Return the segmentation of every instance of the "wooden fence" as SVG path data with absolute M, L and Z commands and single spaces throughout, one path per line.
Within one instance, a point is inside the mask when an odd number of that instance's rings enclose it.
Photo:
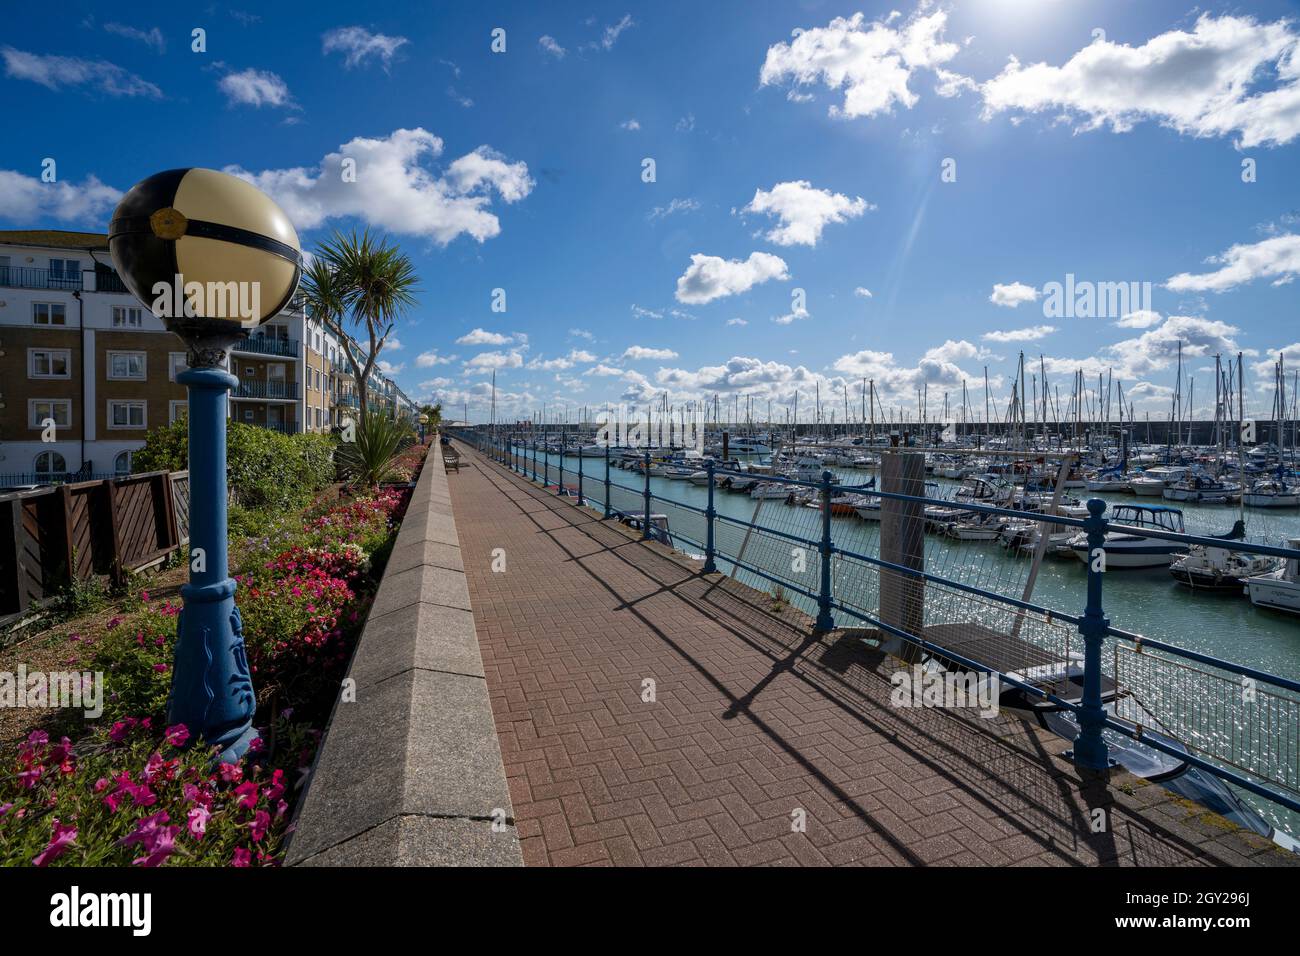
M 111 479 L 81 482 L 0 495 L 0 625 L 67 587 L 74 579 L 82 581 L 101 575 L 120 583 L 128 573 L 156 564 L 189 540 L 189 478 L 188 471 L 151 473 Z

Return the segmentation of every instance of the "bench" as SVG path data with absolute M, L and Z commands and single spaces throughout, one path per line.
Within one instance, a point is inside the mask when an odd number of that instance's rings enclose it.
M 460 454 L 450 447 L 443 447 L 443 460 L 446 471 L 455 471 L 458 473 L 461 460 Z

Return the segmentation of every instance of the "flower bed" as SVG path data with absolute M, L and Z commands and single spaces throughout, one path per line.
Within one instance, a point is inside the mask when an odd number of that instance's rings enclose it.
M 246 648 L 259 702 L 255 722 L 263 735 L 237 765 L 213 765 L 210 752 L 183 725 L 164 727 L 178 606 L 144 596 L 141 608 L 108 621 L 100 634 L 70 636 L 75 655 L 68 664 L 104 673 L 104 713 L 80 740 L 52 739 L 47 729 L 34 729 L 15 754 L 5 756 L 0 773 L 0 865 L 264 865 L 278 862 L 296 794 L 308 770 L 374 592 L 377 566 L 384 561 L 409 497 L 408 489 L 386 488 L 372 494 L 314 502 L 299 517 L 252 544 L 261 558 L 238 571 L 236 601 L 243 619 Z

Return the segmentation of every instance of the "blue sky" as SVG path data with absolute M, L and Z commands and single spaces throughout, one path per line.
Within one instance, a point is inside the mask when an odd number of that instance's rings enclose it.
M 816 385 L 857 407 L 861 378 L 872 378 L 885 404 L 915 413 L 917 387 L 927 388 L 930 417 L 967 382 L 981 415 L 985 366 L 1003 409 L 1019 352 L 1066 397 L 1076 368 L 1120 381 L 1139 414 L 1167 415 L 1179 342 L 1204 416 L 1214 354 L 1245 350 L 1253 409 L 1267 413 L 1276 352 L 1300 369 L 1296 274 L 1300 271 L 1300 9 L 1292 1 L 1196 5 L 1158 0 L 958 0 L 930 3 L 749 2 L 659 3 L 312 5 L 61 4 L 57 18 L 31 7 L 10 10 L 0 40 L 0 78 L 9 106 L 0 158 L 0 221 L 7 227 L 104 228 L 118 193 L 153 171 L 190 164 L 237 171 L 267 189 L 295 219 L 307 249 L 334 229 L 369 225 L 392 236 L 414 257 L 421 279 L 420 302 L 383 356 L 409 395 L 439 399 L 482 419 L 494 367 L 502 417 L 567 402 L 573 410 L 606 402 L 752 397 L 761 416 L 771 400 L 780 419 L 798 389 L 803 419 Z M 1079 282 L 1151 282 L 1151 304 L 1103 317 L 1045 315 L 1045 286 L 1073 274 Z M 58 183 L 40 182 L 43 158 L 57 159 Z M 357 159 L 357 182 L 341 182 L 340 163 Z M 192 51 L 193 28 L 205 30 L 206 51 Z M 506 312 L 492 310 L 494 289 L 504 289 Z M 492 52 L 495 29 L 505 30 L 505 52 Z

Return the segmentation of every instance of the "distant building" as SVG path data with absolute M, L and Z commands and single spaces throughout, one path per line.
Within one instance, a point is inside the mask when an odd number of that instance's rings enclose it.
M 48 230 L 0 231 L 0 485 L 58 482 L 72 475 L 127 474 L 148 430 L 186 414 L 186 391 L 174 378 L 187 365 L 183 343 L 127 291 L 113 269 L 104 234 Z M 241 381 L 231 394 L 230 415 L 234 420 L 287 433 L 326 432 L 360 409 L 355 382 L 337 338 L 305 312 L 297 299 L 233 350 L 229 368 Z M 372 372 L 368 398 L 372 409 L 414 420 L 419 408 L 388 378 Z M 54 420 L 54 442 L 42 442 L 42 421 Z

